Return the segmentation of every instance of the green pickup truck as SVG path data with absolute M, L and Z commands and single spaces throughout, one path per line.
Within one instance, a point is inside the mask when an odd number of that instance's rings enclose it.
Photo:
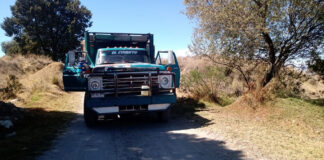
M 155 55 L 155 48 L 153 42 L 153 34 L 113 33 L 90 32 L 85 32 L 83 51 L 71 51 L 66 54 L 65 66 L 63 70 L 63 77 L 64 89 L 67 91 L 85 91 L 84 106 L 84 119 L 87 126 L 92 126 L 96 124 L 99 119 L 109 118 L 129 113 L 137 113 L 156 112 L 162 121 L 168 121 L 170 107 L 176 102 L 176 90 L 179 86 L 180 76 L 180 69 L 174 52 L 170 50 L 168 51 L 158 51 Z

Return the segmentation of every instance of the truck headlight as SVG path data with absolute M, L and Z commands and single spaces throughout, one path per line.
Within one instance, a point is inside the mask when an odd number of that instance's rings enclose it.
M 161 88 L 171 88 L 172 86 L 172 75 L 158 75 L 158 80 L 160 89 Z
M 101 90 L 102 86 L 102 78 L 100 77 L 92 77 L 88 79 L 88 86 L 89 90 L 91 90 L 96 91 Z

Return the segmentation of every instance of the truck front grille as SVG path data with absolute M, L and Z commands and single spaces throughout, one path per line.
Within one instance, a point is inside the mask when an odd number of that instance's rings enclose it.
M 137 72 L 133 73 L 116 73 L 109 75 L 107 75 L 103 76 L 102 83 L 102 90 L 104 94 L 108 96 L 113 95 L 117 96 L 123 94 L 141 95 L 142 90 L 143 91 L 148 91 L 148 93 L 152 94 L 157 91 L 159 87 L 158 78 L 156 73 L 140 73 Z

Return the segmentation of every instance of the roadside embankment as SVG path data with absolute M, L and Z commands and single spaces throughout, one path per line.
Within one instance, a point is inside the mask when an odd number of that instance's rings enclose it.
M 83 101 L 83 93 L 68 93 L 63 91 L 62 76 L 62 72 L 63 64 L 59 62 L 53 62 L 47 57 L 31 55 L 27 56 L 16 55 L 15 57 L 7 56 L 0 58 L 0 110 L 0 155 L 1 159 L 27 159 L 32 158 L 50 147 L 53 139 L 62 132 L 67 125 L 79 112 L 78 108 Z

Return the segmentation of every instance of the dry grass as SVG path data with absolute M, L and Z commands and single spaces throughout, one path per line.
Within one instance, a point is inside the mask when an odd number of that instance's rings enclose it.
M 226 87 L 235 89 L 235 85 L 241 87 L 244 94 L 229 106 L 221 107 L 217 104 L 209 103 L 197 100 L 200 106 L 204 106 L 204 109 L 200 110 L 193 106 L 190 107 L 179 104 L 181 110 L 194 112 L 194 114 L 211 121 L 208 125 L 204 126 L 202 130 L 212 137 L 226 141 L 229 147 L 234 150 L 244 150 L 247 158 L 256 159 L 324 159 L 324 108 L 323 104 L 324 86 L 324 82 L 318 77 L 307 75 L 303 75 L 304 80 L 300 81 L 293 77 L 282 80 L 287 83 L 278 85 L 279 81 L 273 81 L 265 88 L 261 89 L 256 86 L 254 90 L 247 92 L 242 85 L 243 82 L 238 73 L 232 72 L 230 76 L 233 79 L 232 84 Z M 184 74 L 188 74 L 191 70 L 203 68 L 212 64 L 203 59 L 196 59 L 196 57 L 187 57 L 179 60 Z M 297 97 L 308 98 L 304 100 L 288 97 L 293 94 L 289 89 L 293 89 L 299 82 L 302 90 Z M 187 97 L 191 93 L 180 93 L 182 95 Z M 278 95 L 286 95 L 285 98 L 278 98 Z M 194 104 L 183 103 L 187 105 L 198 105 L 198 103 Z M 258 75 L 251 75 L 255 77 Z
M 0 88 L 6 87 L 7 79 L 12 75 L 18 78 L 19 82 L 23 85 L 20 93 L 15 95 L 17 99 L 23 103 L 27 103 L 30 101 L 33 94 L 43 94 L 43 92 L 47 94 L 61 95 L 65 92 L 62 91 L 63 85 L 62 78 L 62 74 L 63 64 L 58 62 L 54 62 L 50 60 L 50 58 L 43 56 L 30 55 L 26 56 L 18 55 L 13 56 L 5 56 L 0 59 L 0 74 L 2 75 L 0 79 L 1 85 L 0 83 Z
M 18 81 L 17 77 L 13 75 L 10 75 L 7 80 L 7 83 L 5 87 L 4 88 L 0 88 L 0 99 L 7 99 L 14 98 L 16 97 L 18 93 L 20 93 L 22 88 L 22 84 Z
M 82 93 L 67 93 L 62 90 L 63 86 L 62 79 L 62 72 L 63 64 L 58 62 L 52 62 L 49 58 L 30 55 L 31 56 L 19 56 L 12 57 L 6 56 L 0 59 L 0 72 L 3 76 L 1 78 L 11 75 L 16 75 L 22 85 L 21 92 L 16 95 L 17 101 L 14 102 L 17 106 L 25 109 L 24 118 L 15 124 L 16 136 L 0 140 L 0 155 L 1 159 L 31 159 L 36 155 L 49 148 L 52 141 L 64 128 L 69 121 L 77 114 L 80 113 L 79 108 L 82 102 L 83 104 Z M 0 81 L 6 83 L 6 79 Z
M 265 69 L 263 65 L 258 65 L 258 67 L 248 74 L 252 80 L 250 85 L 253 89 L 257 90 L 254 94 L 254 98 L 259 99 L 260 102 L 262 99 L 275 98 L 270 96 L 285 97 L 299 97 L 305 99 L 323 99 L 324 93 L 324 80 L 317 76 L 311 75 L 307 73 L 300 74 L 299 72 L 291 68 L 286 68 L 280 72 L 280 78 L 276 78 L 271 81 L 267 86 L 267 91 L 264 89 L 260 90 L 257 84 L 259 84 L 258 81 L 263 78 L 264 69 Z M 216 65 L 212 63 L 209 59 L 196 56 L 193 57 L 180 57 L 178 61 L 181 69 L 182 80 L 194 70 L 198 70 L 199 72 L 203 73 L 205 68 L 211 66 L 221 68 L 225 67 L 221 65 Z M 235 70 L 228 70 L 231 72 L 224 74 L 230 79 L 231 83 L 221 87 L 217 85 L 219 93 L 232 97 L 233 96 L 239 96 L 249 91 L 241 74 Z M 180 86 L 181 91 L 185 92 L 183 82 Z M 189 95 L 192 93 L 183 93 Z M 253 68 L 252 65 L 247 67 Z M 259 96 L 264 95 L 265 97 Z
M 206 67 L 207 66 L 211 66 L 212 64 L 207 58 L 203 58 L 195 56 L 193 57 L 180 57 L 177 59 L 179 64 L 179 66 L 181 70 L 181 74 L 186 74 L 190 72 L 191 70 L 198 69 L 202 69 Z
M 324 159 L 324 153 L 322 152 L 324 149 L 324 108 L 320 106 L 309 103 L 302 100 L 291 98 L 284 99 L 275 99 L 272 103 L 268 103 L 261 107 L 254 109 L 247 107 L 241 106 L 237 103 L 231 105 L 227 107 L 222 107 L 209 103 L 204 103 L 206 109 L 196 111 L 195 114 L 211 121 L 207 125 L 201 128 L 209 137 L 226 141 L 229 148 L 234 150 L 242 150 L 246 157 L 250 159 Z
M 19 78 L 27 74 L 35 73 L 52 62 L 50 58 L 43 56 L 30 55 L 26 56 L 18 55 L 14 55 L 16 56 L 5 56 L 0 58 L 0 75 L 1 73 L 0 80 L 0 88 L 4 86 L 6 84 L 6 80 L 9 75 L 14 75 Z
M 181 71 L 181 80 L 180 91 L 185 95 L 198 100 L 201 99 L 215 102 L 223 106 L 230 104 L 247 89 L 243 84 L 240 75 L 234 71 L 227 68 L 221 65 L 213 65 L 209 59 L 201 57 L 196 56 L 194 57 L 182 57 L 178 60 L 180 65 Z
M 311 98 L 311 99 L 324 98 L 324 80 L 322 79 L 318 76 L 314 76 L 302 84 L 301 88 L 305 90 L 305 96 Z
M 33 95 L 46 95 L 46 97 L 51 97 L 51 95 L 55 96 L 56 95 L 62 95 L 66 93 L 62 91 L 63 86 L 62 79 L 62 74 L 63 64 L 58 62 L 53 62 L 47 66 L 37 72 L 34 73 L 26 76 L 22 79 L 19 81 L 23 84 L 24 88 L 24 92 L 18 96 L 25 103 L 30 103 L 27 101 L 32 100 Z M 57 79 L 57 83 L 53 83 L 53 79 Z

